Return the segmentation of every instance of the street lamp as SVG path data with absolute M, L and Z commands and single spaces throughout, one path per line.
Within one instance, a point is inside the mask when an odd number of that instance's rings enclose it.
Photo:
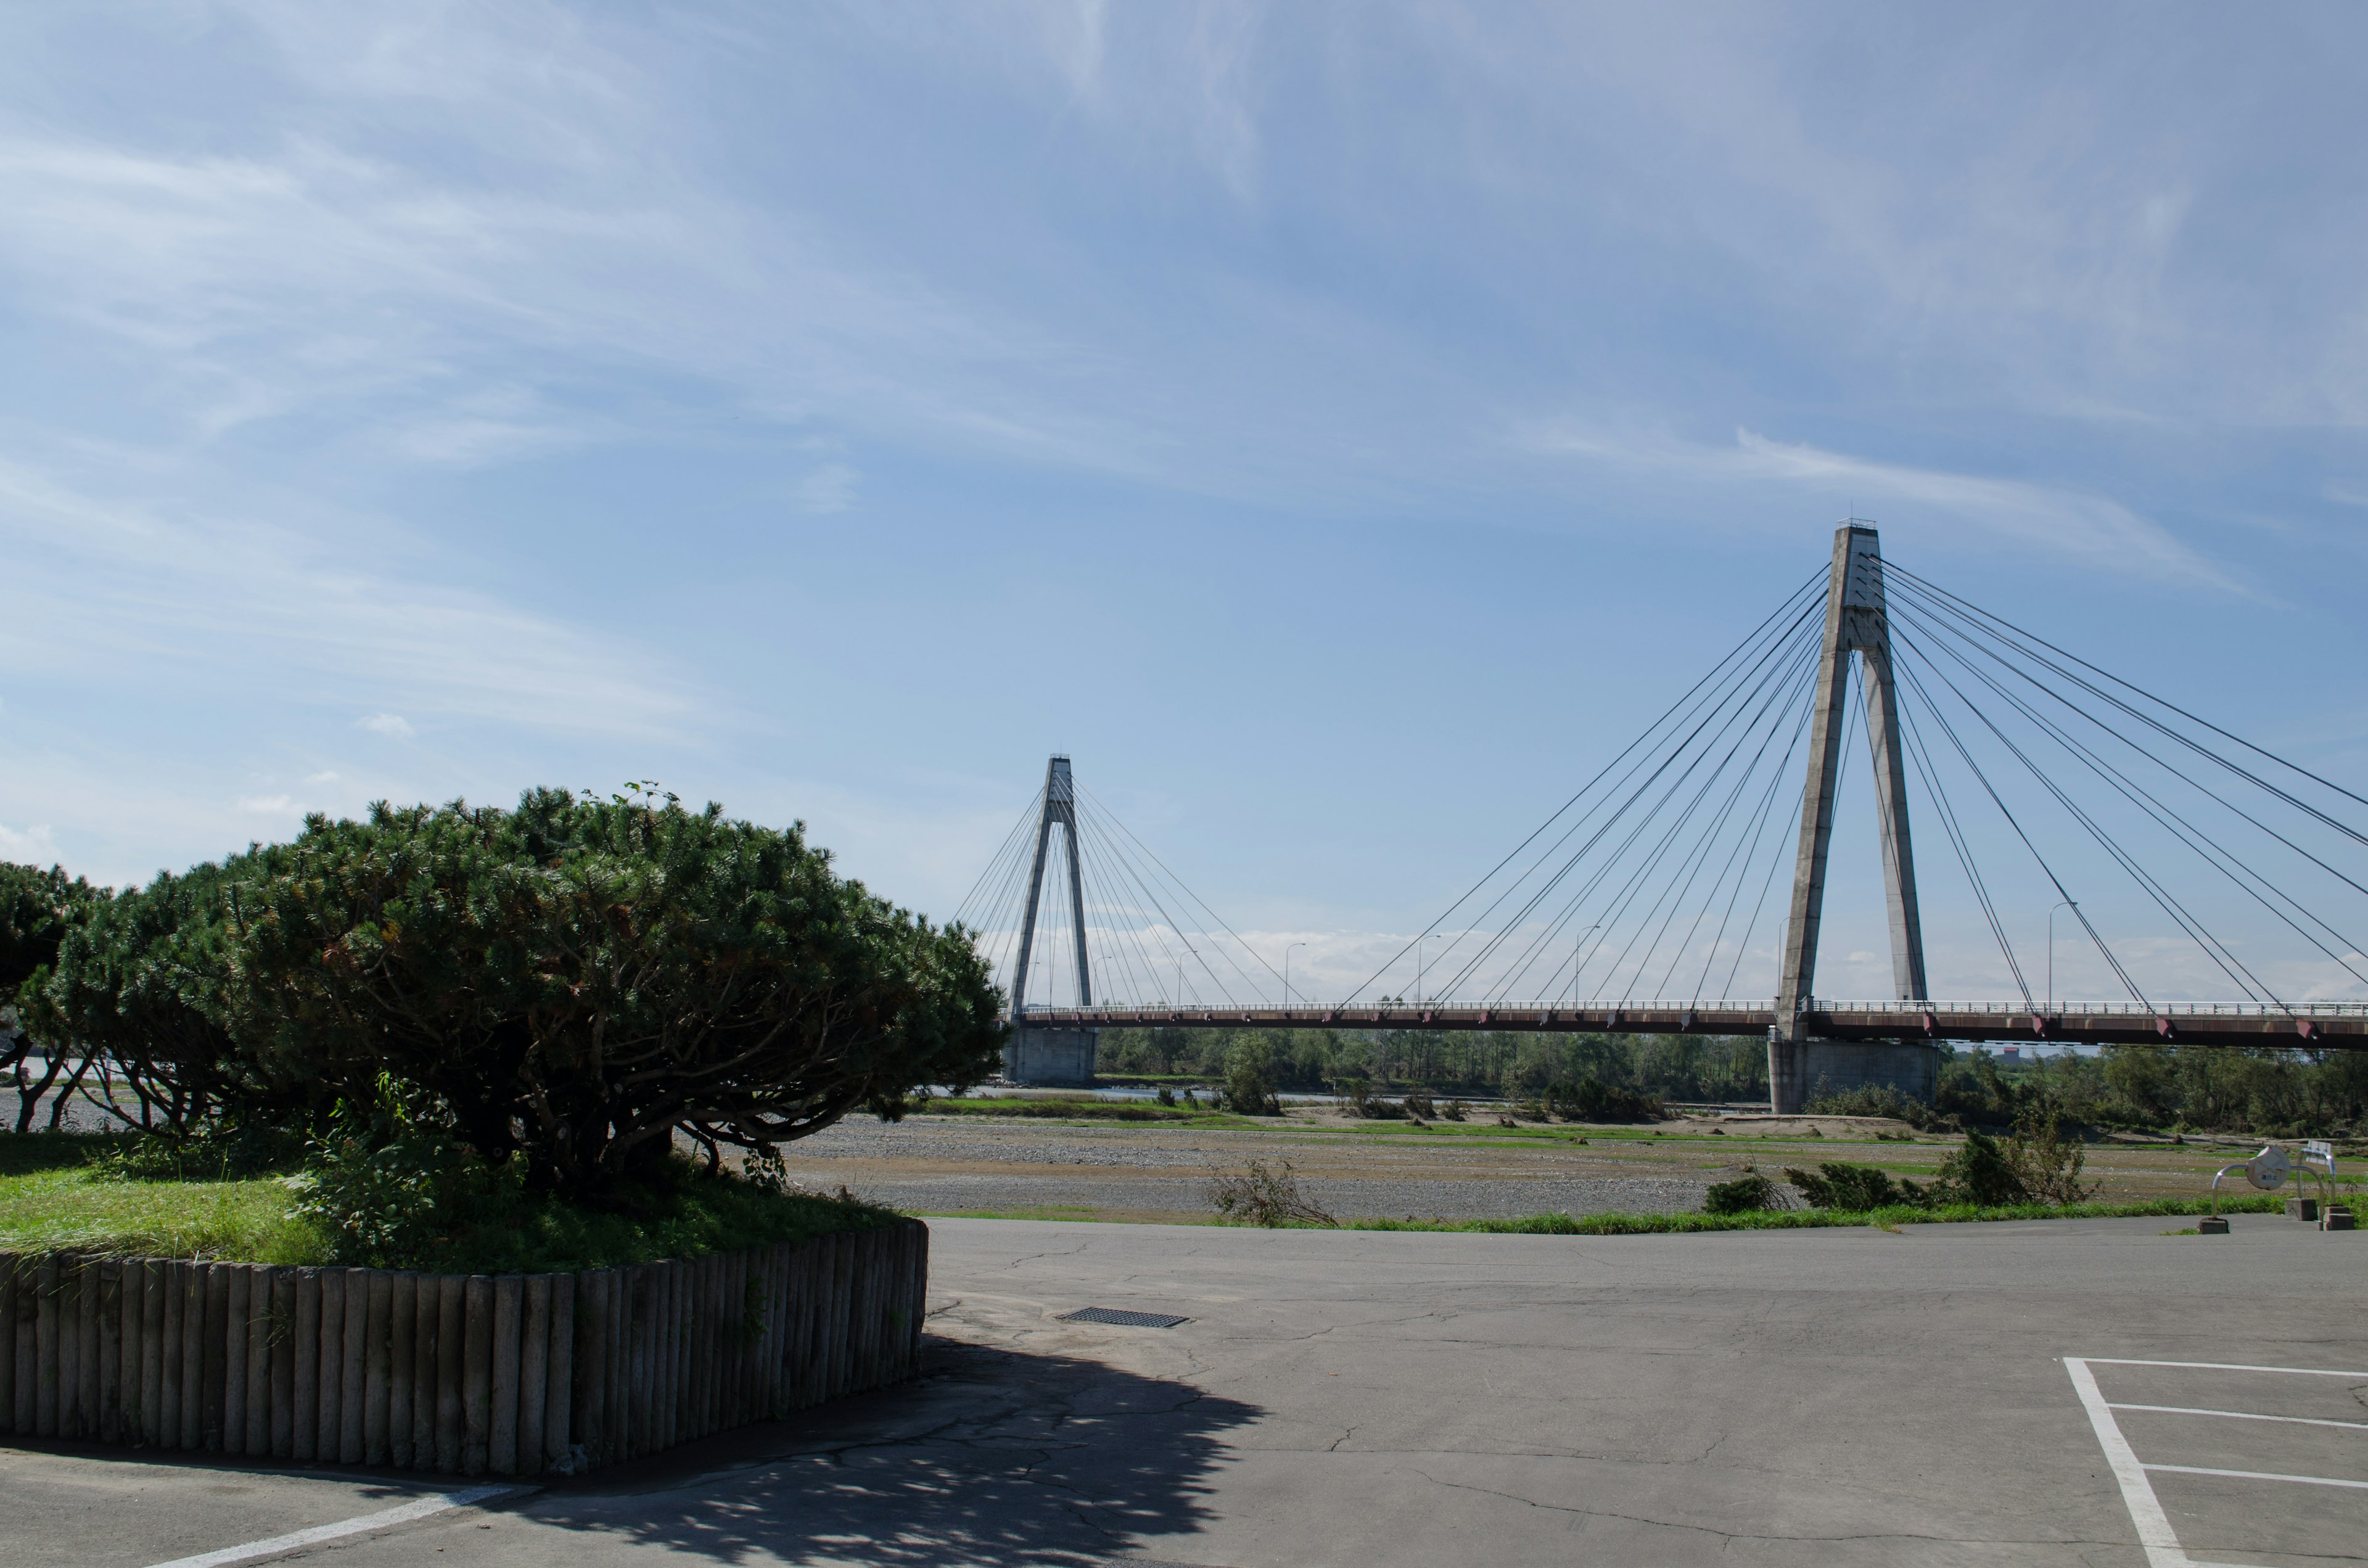
M 1417 1008 L 1423 1005 L 1425 949 L 1423 945 L 1435 935 L 1444 935 L 1428 932 L 1417 938 L 1417 983 L 1416 999 Z
M 1574 976 L 1571 983 L 1572 998 L 1575 1005 L 1580 1001 L 1577 992 L 1577 986 L 1582 966 L 1580 956 L 1580 950 L 1588 936 L 1603 927 L 1599 922 L 1584 930 L 1574 939 Z
M 1305 940 L 1291 943 L 1286 949 L 1285 964 L 1283 973 L 1284 994 L 1284 1006 L 1286 1013 L 1291 1008 L 1291 989 L 1289 983 L 1289 971 L 1292 950 L 1299 946 L 1309 945 Z
M 2050 909 L 2048 923 L 2048 968 L 2047 993 L 2048 1006 L 2051 1011 L 2054 1006 L 2053 983 L 2054 924 L 2056 911 L 2066 906 L 2073 908 L 2077 916 L 2078 905 L 2076 901 L 2061 901 Z
M 1177 998 L 1177 1006 L 1181 1006 L 1184 1001 L 1184 955 L 1180 954 L 1176 959 L 1178 979 Z M 1191 949 L 1187 945 L 1184 953 L 1197 957 L 1197 950 Z

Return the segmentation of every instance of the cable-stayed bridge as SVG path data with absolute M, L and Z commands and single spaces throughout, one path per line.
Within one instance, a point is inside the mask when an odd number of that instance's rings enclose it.
M 1874 527 L 1853 519 L 1836 529 L 1832 556 L 1558 810 L 1346 994 L 1323 998 L 1292 977 L 1292 948 L 1243 937 L 1086 790 L 1063 756 L 957 914 L 995 967 L 1017 1022 L 1006 1071 L 1023 1081 L 1089 1078 L 1097 1029 L 1112 1026 L 1659 1032 L 1763 1036 L 1769 1042 L 1772 1102 L 1793 1110 L 1815 1084 L 1890 1083 L 1929 1095 L 1938 1041 L 2004 1040 L 2333 1049 L 2368 1047 L 2368 799 L 2141 687 L 1882 557 Z M 1873 788 L 1858 811 L 1875 841 L 1888 936 L 1889 983 L 1873 1000 L 1821 998 L 1815 989 L 1836 826 L 1861 734 Z M 1941 836 L 1947 923 L 1987 939 L 1951 960 L 1983 983 L 1973 1000 L 1932 997 L 1915 840 Z M 2057 1000 L 2058 924 L 2078 971 L 2111 1000 Z M 2047 903 L 2045 954 L 2014 931 Z

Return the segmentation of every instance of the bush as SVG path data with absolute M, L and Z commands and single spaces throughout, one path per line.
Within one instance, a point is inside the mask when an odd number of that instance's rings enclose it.
M 1605 1083 L 1593 1077 L 1573 1081 L 1558 1081 L 1547 1088 L 1543 1108 L 1547 1114 L 1566 1121 L 1635 1121 L 1659 1119 L 1663 1107 L 1658 1097 Z
M 1922 1131 L 1938 1131 L 1949 1123 L 1928 1104 L 1902 1092 L 1896 1085 L 1864 1085 L 1842 1093 L 1824 1092 L 1821 1083 L 1819 1094 L 1806 1101 L 1804 1111 L 1808 1114 L 1893 1118 Z
M 1821 1163 L 1816 1174 L 1787 1166 L 1783 1175 L 1814 1208 L 1853 1212 L 1893 1207 L 1928 1207 L 1933 1200 L 1933 1192 L 1893 1176 L 1879 1168 L 1837 1162 Z
M 1293 1166 L 1286 1160 L 1277 1167 L 1252 1159 L 1244 1173 L 1212 1173 L 1209 1193 L 1210 1205 L 1223 1219 L 1272 1228 L 1291 1224 L 1338 1226 L 1338 1219 L 1299 1193 Z
M 60 1131 L 68 1100 L 88 1070 L 89 1054 L 69 1050 L 69 1038 L 54 1027 L 54 1018 L 39 1006 L 39 998 L 68 937 L 84 925 L 108 895 L 59 869 L 0 862 L 0 1084 L 17 1094 L 15 1131 L 29 1133 L 45 1096 L 49 1097 L 48 1129 Z M 41 1047 L 41 1064 L 38 1072 L 32 1064 L 35 1047 Z
M 1787 1208 L 1782 1190 L 1765 1176 L 1754 1173 L 1730 1181 L 1711 1186 L 1705 1195 L 1703 1212 L 1715 1215 L 1728 1215 Z
M 1224 1096 L 1224 1107 L 1236 1114 L 1255 1116 L 1280 1116 L 1282 1111 L 1268 1072 L 1268 1062 L 1264 1050 L 1254 1041 L 1247 1039 L 1237 1041 L 1229 1055 Z

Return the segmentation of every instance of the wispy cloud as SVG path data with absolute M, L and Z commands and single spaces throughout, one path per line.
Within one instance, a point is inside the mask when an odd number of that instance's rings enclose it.
M 381 711 L 357 721 L 357 727 L 374 733 L 395 739 L 410 739 L 416 733 L 416 729 L 408 721 L 397 714 Z M 334 778 L 334 773 L 325 777 Z
M 1889 462 L 1774 439 L 1740 428 L 1731 447 L 1689 442 L 1662 434 L 1627 435 L 1577 422 L 1545 422 L 1523 431 L 1518 439 L 1531 449 L 1728 493 L 1751 488 L 1813 492 L 1836 510 L 1887 508 L 1883 523 L 1939 542 L 2011 547 L 2079 559 L 2092 567 L 2234 592 L 2243 591 L 2230 574 L 2177 540 L 2168 530 L 2117 501 L 2066 487 Z

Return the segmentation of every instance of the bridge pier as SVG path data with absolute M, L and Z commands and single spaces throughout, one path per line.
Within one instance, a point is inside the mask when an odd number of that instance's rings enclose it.
M 1798 1114 L 1814 1096 L 1869 1086 L 1893 1086 L 1908 1096 L 1930 1104 L 1936 1095 L 1941 1057 L 1938 1046 L 1923 1041 L 1861 1041 L 1808 1038 L 1791 1040 L 1773 1038 L 1768 1042 L 1771 1111 L 1782 1115 Z
M 1099 1029 L 1087 1028 L 1064 1028 L 1025 1025 L 1015 1027 L 1004 1053 L 1004 1077 L 1016 1084 L 1050 1086 L 1088 1086 L 1095 1083 Z

